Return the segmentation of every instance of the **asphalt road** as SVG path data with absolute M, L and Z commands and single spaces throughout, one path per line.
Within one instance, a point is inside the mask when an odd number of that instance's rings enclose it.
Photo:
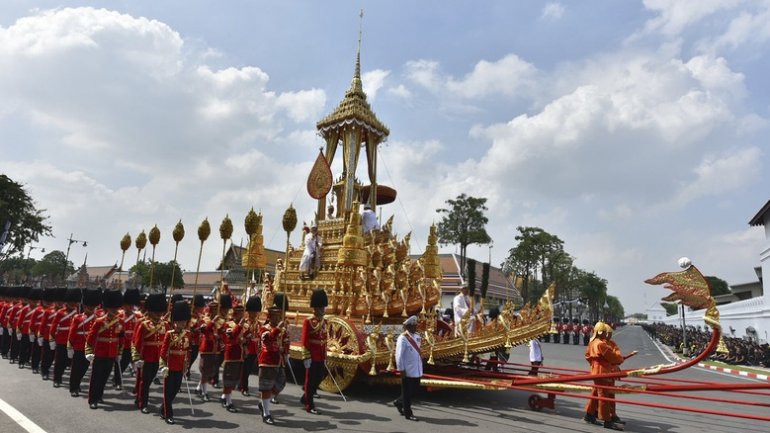
M 155 413 L 144 415 L 134 408 L 132 394 L 108 388 L 103 405 L 97 410 L 89 410 L 84 391 L 79 399 L 70 397 L 65 384 L 57 390 L 27 369 L 21 370 L 0 359 L 0 404 L 10 405 L 40 428 L 37 432 L 181 432 L 187 430 L 242 432 L 285 431 L 400 432 L 569 432 L 595 432 L 608 431 L 599 426 L 588 425 L 581 420 L 585 399 L 557 397 L 555 410 L 531 411 L 526 402 L 532 393 L 521 391 L 473 391 L 461 390 L 421 391 L 414 409 L 419 422 L 404 420 L 390 403 L 398 394 L 398 388 L 355 385 L 345 390 L 346 402 L 340 396 L 322 392 L 317 404 L 323 415 L 309 415 L 299 405 L 300 387 L 290 383 L 280 397 L 281 403 L 272 407 L 276 426 L 262 424 L 255 397 L 244 397 L 235 392 L 234 401 L 240 412 L 230 414 L 215 401 L 205 403 L 193 398 L 193 415 L 184 385 L 175 403 L 177 425 L 168 426 Z M 617 412 L 627 423 L 626 432 L 707 432 L 711 433 L 770 432 L 770 422 L 766 422 L 651 408 L 619 403 Z M 639 355 L 630 359 L 625 367 L 641 367 L 667 362 L 660 351 L 639 327 L 627 327 L 616 332 L 615 338 L 625 352 L 639 350 Z M 543 343 L 546 364 L 565 368 L 586 369 L 582 346 Z M 719 410 L 734 410 L 762 415 L 770 413 L 766 407 L 737 406 L 692 400 L 633 395 L 622 397 L 634 401 L 663 403 Z M 755 380 L 693 368 L 664 378 L 747 383 L 758 382 Z M 4 411 L 0 411 L 0 431 L 4 433 L 20 433 L 28 431 Z M 767 396 L 710 392 L 697 394 L 769 403 Z M 527 347 L 516 347 L 511 352 L 511 362 L 527 362 Z M 154 412 L 161 403 L 160 386 L 154 386 L 149 402 Z M 133 385 L 133 379 L 127 379 L 127 385 Z M 88 375 L 82 389 L 87 389 Z

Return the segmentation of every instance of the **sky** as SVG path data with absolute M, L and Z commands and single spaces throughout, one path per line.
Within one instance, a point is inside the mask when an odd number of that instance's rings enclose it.
M 252 207 L 264 215 L 266 247 L 283 250 L 286 239 L 280 217 L 291 203 L 309 223 L 316 205 L 305 190 L 307 174 L 323 142 L 314 125 L 336 107 L 351 84 L 360 28 L 362 81 L 373 110 L 392 133 L 379 150 L 379 181 L 398 190 L 398 201 L 379 209 L 385 219 L 392 215 L 399 235 L 412 231 L 411 254 L 424 252 L 429 226 L 442 217 L 434 211 L 461 194 L 487 198 L 488 231 L 494 244 L 469 247 L 469 256 L 499 265 L 514 245 L 517 226 L 537 226 L 561 238 L 578 267 L 608 280 L 608 293 L 620 299 L 627 313 L 641 312 L 667 293 L 642 281 L 660 272 L 676 270 L 678 257 L 687 256 L 704 273 L 737 284 L 758 280 L 753 270 L 766 243 L 763 229 L 747 223 L 769 199 L 768 136 L 770 129 L 770 1 L 665 0 L 556 2 L 334 1 L 37 1 L 7 0 L 0 2 L 0 171 L 23 185 L 48 216 L 54 235 L 40 240 L 30 257 L 67 248 L 69 236 L 89 244 L 73 243 L 69 258 L 76 264 L 110 265 L 121 261 L 120 238 L 157 226 L 162 230 L 155 260 L 173 259 L 172 227 L 181 219 L 188 233 L 179 246 L 179 262 L 184 270 L 195 271 L 200 244 L 194 232 L 205 217 L 215 230 L 205 245 L 201 270 L 213 270 L 221 256 L 222 242 L 216 230 L 227 213 L 235 222 L 234 242 L 246 244 L 243 218 Z M 133 245 L 125 259 L 128 267 L 137 260 Z M 334 160 L 331 171 L 341 173 L 341 161 Z

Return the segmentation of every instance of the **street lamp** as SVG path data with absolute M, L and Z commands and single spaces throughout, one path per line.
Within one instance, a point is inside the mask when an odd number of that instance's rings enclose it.
M 493 247 L 494 243 L 493 241 L 490 241 L 488 248 L 489 248 L 489 258 L 488 262 L 491 266 L 491 251 Z
M 40 249 L 42 253 L 45 253 L 45 248 L 42 248 L 33 246 L 29 246 L 29 250 L 27 256 L 27 260 L 29 260 L 30 256 L 32 250 L 36 249 Z
M 603 306 L 604 312 L 604 320 L 606 323 L 609 310 L 609 306 L 607 301 L 606 298 Z
M 71 245 L 74 243 L 81 243 L 82 241 L 82 247 L 87 247 L 87 241 L 81 240 L 73 239 L 73 235 L 72 232 L 70 236 L 68 239 L 68 245 L 64 263 L 63 268 L 63 281 L 66 286 L 66 274 L 67 268 L 68 258 L 70 251 Z

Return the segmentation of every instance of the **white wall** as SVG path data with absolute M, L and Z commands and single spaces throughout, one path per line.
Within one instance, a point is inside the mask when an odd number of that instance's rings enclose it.
M 767 301 L 767 291 L 764 297 L 751 299 L 718 306 L 723 335 L 741 338 L 746 336 L 746 328 L 754 327 L 761 344 L 770 341 L 770 305 Z M 703 317 L 705 310 L 693 311 L 685 311 L 685 318 L 687 326 L 706 326 Z M 676 315 L 670 316 L 660 322 L 676 326 L 681 326 L 681 311 Z M 735 333 L 731 335 L 730 326 L 734 329 Z

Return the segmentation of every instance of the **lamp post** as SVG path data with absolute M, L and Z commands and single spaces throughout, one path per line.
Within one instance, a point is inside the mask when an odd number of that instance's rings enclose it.
M 488 262 L 491 266 L 491 253 L 494 243 L 493 241 L 490 241 L 490 243 L 488 247 L 489 251 Z
M 82 247 L 87 247 L 87 241 L 81 240 L 73 239 L 73 235 L 72 232 L 68 240 L 68 245 L 63 266 L 63 282 L 66 286 L 66 277 L 68 258 L 70 251 L 71 245 L 74 243 L 82 243 Z
M 683 332 L 683 355 L 685 356 L 689 356 L 689 352 L 687 344 L 686 322 L 685 317 L 685 305 L 680 303 L 681 307 L 682 330 Z

